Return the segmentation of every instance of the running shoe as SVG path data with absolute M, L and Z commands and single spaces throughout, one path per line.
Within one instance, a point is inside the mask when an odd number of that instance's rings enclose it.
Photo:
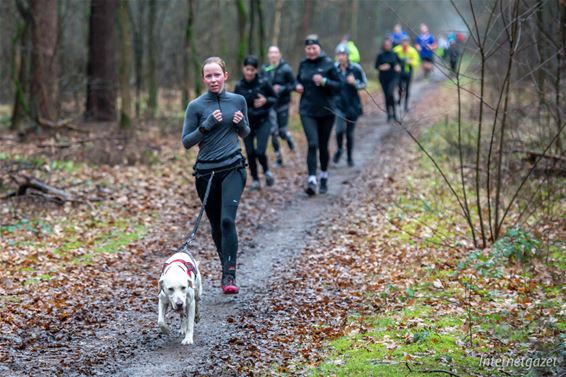
M 334 155 L 333 157 L 333 161 L 336 165 L 338 163 L 341 157 L 342 153 L 342 149 L 338 149 Z
M 319 192 L 320 194 L 324 194 L 328 192 L 327 181 L 328 183 L 328 178 L 321 178 L 320 181 L 320 185 Z
M 252 184 L 250 188 L 250 191 L 257 191 L 261 189 L 261 184 L 259 180 L 253 180 Z
M 234 276 L 230 274 L 227 274 L 222 277 L 221 287 L 223 291 L 224 294 L 236 294 L 239 292 L 239 288 L 236 284 L 236 280 Z
M 271 172 L 269 171 L 267 171 L 264 173 L 266 182 L 266 186 L 270 187 L 274 185 L 275 180 Z
M 309 181 L 305 190 L 305 191 L 309 196 L 313 196 L 316 195 L 317 185 L 317 183 L 315 182 Z
M 276 152 L 276 166 L 278 167 L 282 167 L 283 165 L 283 161 L 281 152 Z
M 287 138 L 287 142 L 290 150 L 293 151 L 295 150 L 295 145 L 293 140 L 290 134 L 289 136 L 288 134 Z
M 354 167 L 355 166 L 354 161 L 352 158 L 349 158 L 347 164 L 348 162 L 348 166 L 350 167 Z

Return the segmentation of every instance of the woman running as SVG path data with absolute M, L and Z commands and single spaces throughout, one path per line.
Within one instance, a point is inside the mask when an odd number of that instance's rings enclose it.
M 318 186 L 316 174 L 317 170 L 317 151 L 320 159 L 320 186 L 319 193 L 323 194 L 327 192 L 328 171 L 329 157 L 328 145 L 335 117 L 333 107 L 334 98 L 340 87 L 338 73 L 333 62 L 321 49 L 320 43 L 317 35 L 308 35 L 305 41 L 305 49 L 306 57 L 300 64 L 297 79 L 296 92 L 302 93 L 299 110 L 302 124 L 308 143 L 308 153 L 307 157 L 308 177 L 306 192 L 309 196 L 315 195 Z
M 245 159 L 241 153 L 239 137 L 244 138 L 251 132 L 248 124 L 246 100 L 242 96 L 227 92 L 225 88 L 225 82 L 228 78 L 225 61 L 217 57 L 212 57 L 205 60 L 202 66 L 202 78 L 209 91 L 190 102 L 186 110 L 182 135 L 182 141 L 185 148 L 189 149 L 198 144 L 199 150 L 195 167 L 196 187 L 199 198 L 203 201 L 209 180 L 212 179 L 209 195 L 205 208 L 211 227 L 211 232 L 222 266 L 221 288 L 225 294 L 238 293 L 239 289 L 236 283 L 236 267 L 238 243 L 235 221 L 239 202 L 246 182 Z
M 236 84 L 235 93 L 242 95 L 245 99 L 248 107 L 248 116 L 251 132 L 244 140 L 251 175 L 253 180 L 252 185 L 250 190 L 254 191 L 259 190 L 261 186 L 258 175 L 257 160 L 262 167 L 267 186 L 272 186 L 274 183 L 274 178 L 269 169 L 266 151 L 270 133 L 271 132 L 270 111 L 276 100 L 276 95 L 271 85 L 265 80 L 258 77 L 258 60 L 255 56 L 251 55 L 246 57 L 243 63 L 243 78 Z
M 379 79 L 385 98 L 385 105 L 387 112 L 387 120 L 388 122 L 393 120 L 398 121 L 396 110 L 395 95 L 395 88 L 398 86 L 399 74 L 401 70 L 401 61 L 397 55 L 393 51 L 393 44 L 391 39 L 386 39 L 383 44 L 381 53 L 376 57 L 375 67 L 379 73 Z
M 337 100 L 336 131 L 336 139 L 338 148 L 333 159 L 334 163 L 338 163 L 343 152 L 343 144 L 344 134 L 346 135 L 347 157 L 347 162 L 350 167 L 354 166 L 353 154 L 354 140 L 354 131 L 357 119 L 363 113 L 362 106 L 358 90 L 366 88 L 367 82 L 365 73 L 360 65 L 349 60 L 349 51 L 347 46 L 343 45 L 338 45 L 336 52 L 338 62 L 336 64 L 339 75 L 341 86 Z
M 415 46 L 420 55 L 420 59 L 422 62 L 424 74 L 424 78 L 428 77 L 433 68 L 434 58 L 434 52 L 437 46 L 434 36 L 429 32 L 428 26 L 424 23 L 420 25 L 420 34 L 416 36 L 415 42 Z

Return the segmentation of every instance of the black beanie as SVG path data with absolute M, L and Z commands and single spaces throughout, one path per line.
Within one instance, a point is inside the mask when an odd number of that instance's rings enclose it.
M 259 64 L 258 58 L 256 56 L 252 55 L 248 55 L 244 60 L 243 62 L 243 66 L 247 66 L 250 65 L 257 69 Z

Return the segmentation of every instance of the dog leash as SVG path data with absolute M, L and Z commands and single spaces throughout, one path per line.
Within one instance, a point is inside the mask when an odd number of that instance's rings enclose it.
M 180 251 L 189 254 L 188 249 L 190 245 L 194 240 L 202 219 L 208 199 L 212 183 L 213 178 L 215 174 L 215 171 L 212 171 L 208 180 L 204 198 L 198 215 L 191 234 L 189 238 L 185 241 L 181 247 Z

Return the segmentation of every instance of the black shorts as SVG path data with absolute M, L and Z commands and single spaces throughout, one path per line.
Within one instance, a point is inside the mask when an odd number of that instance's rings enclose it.
M 433 63 L 433 57 L 424 57 L 420 59 L 424 62 L 428 62 Z

